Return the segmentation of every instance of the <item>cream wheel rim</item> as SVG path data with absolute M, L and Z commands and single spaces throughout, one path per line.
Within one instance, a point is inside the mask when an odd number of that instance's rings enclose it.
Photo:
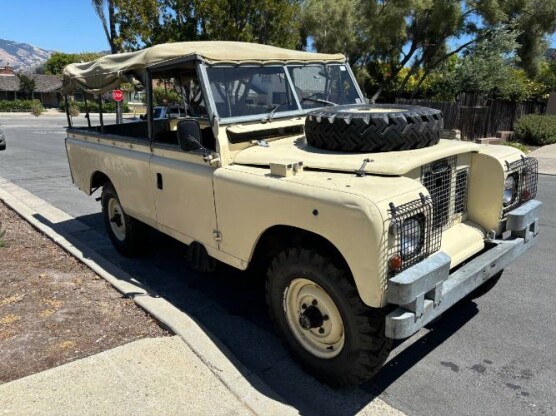
M 336 357 L 342 350 L 345 340 L 344 326 L 341 315 L 335 303 L 325 290 L 313 281 L 303 278 L 297 278 L 292 280 L 289 286 L 285 289 L 283 297 L 283 307 L 289 327 L 296 339 L 308 352 L 320 358 L 329 359 Z
M 110 226 L 113 233 L 116 238 L 120 241 L 124 241 L 126 236 L 126 230 L 123 211 L 119 202 L 115 198 L 111 198 L 108 203 L 108 217 L 110 222 Z

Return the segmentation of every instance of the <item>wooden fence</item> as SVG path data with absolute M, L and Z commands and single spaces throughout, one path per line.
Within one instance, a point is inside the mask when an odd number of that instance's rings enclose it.
M 441 110 L 444 116 L 444 128 L 461 130 L 463 139 L 471 140 L 486 137 L 494 137 L 497 131 L 513 130 L 514 122 L 525 114 L 544 114 L 547 104 L 539 102 L 517 102 L 489 99 L 477 94 L 461 94 L 455 102 L 441 102 L 423 99 L 396 99 L 396 103 L 416 105 L 434 108 Z

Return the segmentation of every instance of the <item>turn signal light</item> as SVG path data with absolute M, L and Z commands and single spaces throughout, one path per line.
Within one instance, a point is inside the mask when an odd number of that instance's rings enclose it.
M 388 263 L 390 270 L 395 271 L 397 271 L 401 269 L 403 264 L 402 258 L 400 255 L 396 254 L 389 259 Z

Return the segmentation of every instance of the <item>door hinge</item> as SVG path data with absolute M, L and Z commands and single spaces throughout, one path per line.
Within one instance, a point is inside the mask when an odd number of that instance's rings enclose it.
M 216 230 L 214 230 L 213 233 L 213 237 L 215 240 L 216 241 L 221 241 L 222 239 L 222 235 L 220 231 Z

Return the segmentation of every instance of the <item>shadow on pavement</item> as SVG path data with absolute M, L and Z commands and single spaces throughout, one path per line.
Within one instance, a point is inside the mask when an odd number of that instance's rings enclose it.
M 264 276 L 257 276 L 222 265 L 215 273 L 203 274 L 188 269 L 184 257 L 184 245 L 154 230 L 150 233 L 149 248 L 145 257 L 136 259 L 124 258 L 116 252 L 105 232 L 101 214 L 99 213 L 56 224 L 51 223 L 40 217 L 36 218 L 64 236 L 77 247 L 92 250 L 136 279 L 140 286 L 161 296 L 186 313 L 210 332 L 216 345 L 225 345 L 245 367 L 242 374 L 251 382 L 251 375 L 257 375 L 281 396 L 286 403 L 296 408 L 301 414 L 338 415 L 349 415 L 358 413 L 410 369 L 474 317 L 477 313 L 476 304 L 463 302 L 449 310 L 444 318 L 429 327 L 429 332 L 423 335 L 419 333 L 415 342 L 397 343 L 387 363 L 376 377 L 358 388 L 347 390 L 334 390 L 318 382 L 300 369 L 291 359 L 273 332 L 267 313 L 264 297 Z M 88 225 L 92 230 L 69 232 L 80 223 Z M 251 383 L 258 389 L 257 383 Z

